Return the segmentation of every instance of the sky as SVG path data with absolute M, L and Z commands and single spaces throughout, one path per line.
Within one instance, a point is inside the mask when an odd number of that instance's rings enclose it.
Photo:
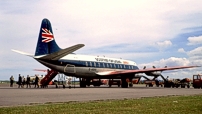
M 7 0 L 3 1 L 0 1 L 0 51 L 0 80 L 8 80 L 12 74 L 17 81 L 18 74 L 25 75 L 33 75 L 37 74 L 44 75 L 45 73 L 32 70 L 34 69 L 48 69 L 36 61 L 32 58 L 11 51 L 11 49 L 15 49 L 34 54 L 35 53 L 36 45 L 38 39 L 39 31 L 42 19 L 46 18 L 50 20 L 56 42 L 62 48 L 66 48 L 79 43 L 85 44 L 85 46 L 74 53 L 80 54 L 100 56 L 119 58 L 135 61 L 141 70 L 145 65 L 148 68 L 155 66 L 159 68 L 166 66 L 170 67 L 175 66 L 182 66 L 197 65 L 202 66 L 202 7 L 201 0 L 179 0 L 175 1 L 167 0 L 157 0 L 153 1 L 145 0 L 138 1 L 132 0 L 64 0 L 57 1 L 53 0 L 20 0 L 16 1 L 12 0 Z M 163 72 L 163 75 L 172 78 L 192 78 L 192 74 L 202 74 L 201 67 L 191 69 L 170 71 Z

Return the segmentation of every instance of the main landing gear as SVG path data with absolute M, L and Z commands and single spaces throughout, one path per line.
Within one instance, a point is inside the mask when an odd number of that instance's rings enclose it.
M 128 88 L 128 81 L 127 83 L 126 78 L 122 78 L 121 81 L 121 87 L 124 88 Z
M 86 79 L 82 78 L 79 79 L 80 83 L 80 87 L 83 88 L 85 88 L 87 84 L 86 81 L 87 83 Z
M 99 86 L 102 84 L 100 83 L 101 84 L 95 83 L 91 83 L 90 81 L 92 80 L 89 79 L 81 78 L 79 79 L 80 83 L 80 87 L 82 88 L 86 88 L 84 87 L 89 86 L 92 84 L 95 86 Z M 128 82 L 126 78 L 122 78 L 121 81 L 121 87 L 124 88 L 128 88 L 128 86 L 132 87 L 133 86 L 132 83 L 132 78 L 130 81 L 131 83 L 128 84 Z

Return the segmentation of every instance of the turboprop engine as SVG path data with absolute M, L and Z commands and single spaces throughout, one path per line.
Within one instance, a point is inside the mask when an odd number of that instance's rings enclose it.
M 160 76 L 162 71 L 152 71 L 154 72 L 150 72 L 144 73 L 148 76 Z
M 156 76 L 154 77 L 158 76 L 161 76 L 162 74 L 161 75 L 162 71 L 154 71 L 152 72 L 146 72 L 144 73 L 148 76 Z M 153 70 L 154 69 L 157 67 L 153 66 Z M 145 65 L 143 69 L 146 69 L 146 67 Z M 164 67 L 167 68 L 167 66 Z

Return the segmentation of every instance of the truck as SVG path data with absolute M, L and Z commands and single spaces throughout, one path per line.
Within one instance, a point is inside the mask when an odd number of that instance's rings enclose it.
M 113 85 L 117 85 L 119 88 L 121 85 L 122 84 L 121 79 L 109 79 L 108 82 L 109 87 L 111 87 Z M 131 80 L 131 83 L 130 81 L 127 77 L 126 82 L 127 82 L 129 87 L 133 87 L 133 84 L 138 84 L 140 79 L 141 78 L 135 78 Z
M 110 88 L 112 85 L 117 85 L 119 88 L 121 84 L 121 80 L 119 79 L 109 79 L 108 84 Z
M 153 87 L 155 85 L 155 81 L 153 80 L 145 80 L 146 87 Z
M 185 79 L 177 79 L 169 80 L 164 82 L 164 87 L 170 88 L 169 87 L 175 88 L 173 87 L 179 88 L 177 87 L 186 88 L 184 87 L 190 88 L 190 84 L 191 80 L 187 78 L 183 78 Z
M 193 75 L 193 83 L 192 83 L 194 88 L 202 88 L 202 74 L 197 74 L 199 75 Z
M 152 86 L 156 85 L 156 87 L 163 87 L 164 82 L 163 81 L 155 80 L 145 80 L 145 82 L 144 82 L 146 85 L 146 87 L 154 87 Z
M 87 80 L 86 86 L 87 85 L 88 86 L 93 85 L 95 88 L 97 86 L 98 87 L 102 85 L 103 85 L 103 83 L 101 79 L 90 79 L 92 80 Z M 85 79 L 84 78 L 84 80 L 85 80 Z

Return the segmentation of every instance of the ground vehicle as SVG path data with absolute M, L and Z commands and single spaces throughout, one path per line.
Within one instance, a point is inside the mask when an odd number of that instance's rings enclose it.
M 165 81 L 164 86 L 165 87 L 169 88 L 170 87 L 175 88 L 173 87 L 179 88 L 177 87 L 186 88 L 184 87 L 190 88 L 190 79 L 186 78 L 183 79 L 179 80 L 181 79 L 176 79 Z
M 103 85 L 102 81 L 100 80 L 102 79 L 91 79 L 93 80 L 89 83 L 94 86 L 98 86 Z
M 89 85 L 98 86 L 103 85 L 102 81 L 100 80 L 102 79 L 93 79 L 87 80 L 83 78 L 80 80 L 83 80 L 79 83 L 83 83 L 84 81 L 88 82 L 84 85 L 87 86 L 91 86 Z
M 163 81 L 155 80 L 145 80 L 146 87 L 153 87 L 155 84 L 157 87 L 161 86 L 159 87 L 163 87 L 164 82 Z
M 121 84 L 122 83 L 120 79 L 109 79 L 108 82 L 109 87 L 111 87 L 113 85 L 118 85 L 119 88 Z M 129 87 L 133 87 L 133 84 L 138 84 L 138 83 L 140 79 L 141 78 L 135 78 L 130 81 L 127 77 L 126 82 L 128 83 Z
M 118 85 L 119 88 L 121 84 L 121 80 L 117 79 L 109 79 L 108 84 L 110 88 L 112 85 Z
M 145 81 L 146 87 L 153 87 L 153 86 L 155 83 L 155 81 L 153 80 L 147 80 Z
M 193 87 L 196 88 L 202 88 L 202 74 L 197 74 L 199 75 L 193 75 Z

